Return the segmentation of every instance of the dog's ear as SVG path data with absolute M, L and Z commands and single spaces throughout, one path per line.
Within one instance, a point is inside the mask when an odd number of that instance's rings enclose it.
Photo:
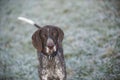
M 40 37 L 40 33 L 41 29 L 39 29 L 33 33 L 32 38 L 32 42 L 33 46 L 37 49 L 37 51 L 41 52 L 42 50 L 42 42 Z
M 64 37 L 64 33 L 61 29 L 57 27 L 58 35 L 58 43 L 62 43 L 62 41 Z

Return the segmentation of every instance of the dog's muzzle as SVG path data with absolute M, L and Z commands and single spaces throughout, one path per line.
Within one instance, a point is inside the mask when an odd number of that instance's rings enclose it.
M 52 39 L 50 38 L 48 38 L 46 46 L 46 53 L 51 54 L 54 52 L 56 52 L 56 46 Z

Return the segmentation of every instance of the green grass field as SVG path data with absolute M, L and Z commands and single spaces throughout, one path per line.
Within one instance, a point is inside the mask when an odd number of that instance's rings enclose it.
M 120 80 L 120 9 L 119 4 L 120 6 L 120 1 L 118 0 L 0 0 L 0 80 L 39 80 L 37 69 L 38 65 L 38 63 L 36 51 L 32 45 L 31 35 L 37 30 L 35 27 L 25 23 L 17 20 L 17 17 L 22 16 L 26 17 L 33 20 L 37 23 L 42 26 L 49 24 L 58 26 L 64 31 L 65 35 L 63 42 L 64 53 L 67 69 L 67 80 Z

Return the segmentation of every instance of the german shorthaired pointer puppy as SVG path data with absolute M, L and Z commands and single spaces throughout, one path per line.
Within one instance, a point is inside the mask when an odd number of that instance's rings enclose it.
M 55 26 L 49 25 L 43 26 L 45 27 L 40 27 L 32 21 L 25 18 L 19 17 L 19 19 L 27 22 L 37 27 L 38 28 L 37 32 L 36 30 L 32 36 L 32 43 L 35 48 L 36 48 L 38 56 L 39 61 L 39 65 L 40 64 L 38 69 L 40 80 L 66 80 L 66 68 L 64 58 L 62 45 L 62 41 L 64 37 L 64 35 L 63 31 L 59 28 Z

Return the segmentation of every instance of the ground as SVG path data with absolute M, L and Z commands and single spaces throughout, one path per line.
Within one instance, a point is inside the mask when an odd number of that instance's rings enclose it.
M 22 16 L 33 20 L 38 24 L 41 26 L 47 25 L 47 24 L 59 26 L 64 32 L 65 34 L 63 42 L 64 54 L 66 63 L 67 73 L 67 80 L 119 80 L 120 78 L 120 42 L 120 2 L 119 0 L 51 0 L 15 0 L 0 0 L 0 80 L 39 80 L 38 74 L 37 70 L 38 64 L 37 56 L 35 48 L 32 45 L 31 37 L 32 35 L 37 29 L 33 26 L 17 20 L 17 17 Z

